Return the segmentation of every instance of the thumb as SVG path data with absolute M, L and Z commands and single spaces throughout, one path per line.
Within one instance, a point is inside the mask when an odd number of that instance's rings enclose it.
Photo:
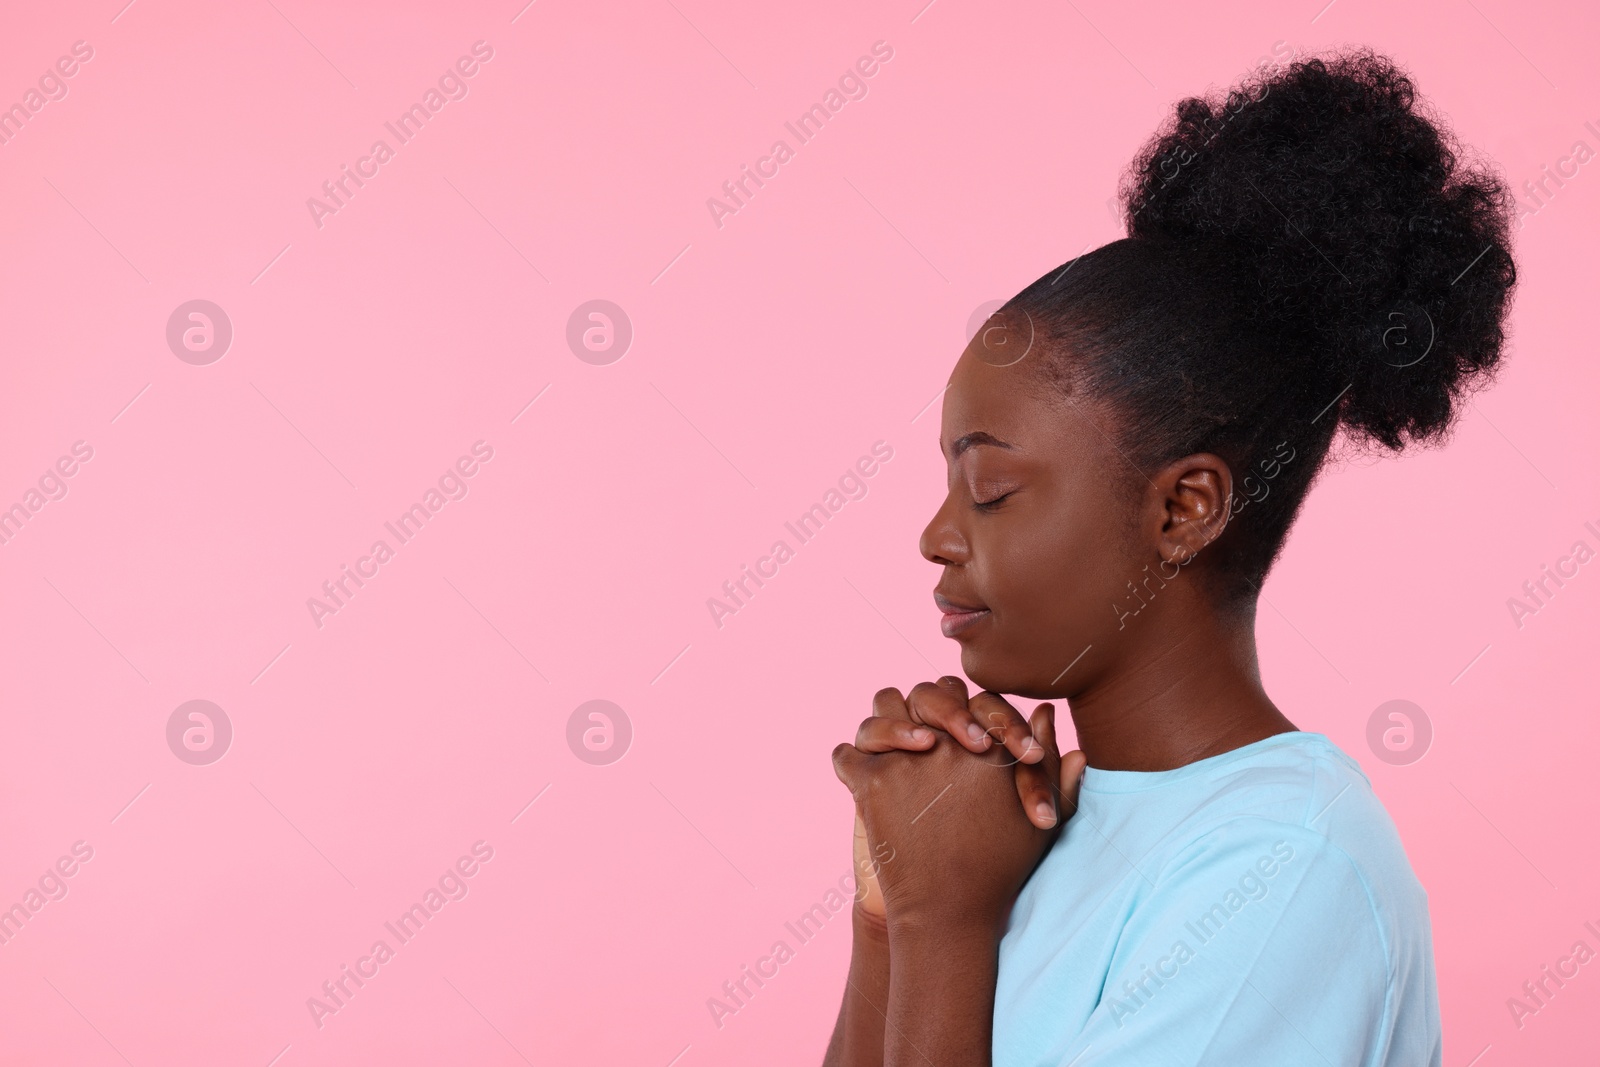
M 1087 762 L 1085 755 L 1081 750 L 1072 750 L 1061 757 L 1060 772 L 1061 806 L 1063 820 L 1077 810 L 1080 789 Z
M 870 757 L 849 743 L 842 743 L 833 750 L 832 763 L 836 776 L 851 792 L 854 797 L 857 793 L 862 770 Z
M 1055 707 L 1053 703 L 1046 702 L 1037 706 L 1030 722 L 1030 728 L 1034 739 L 1044 752 L 1044 756 L 1038 765 L 1046 775 L 1045 782 L 1060 780 L 1059 765 L 1061 759 L 1055 723 Z

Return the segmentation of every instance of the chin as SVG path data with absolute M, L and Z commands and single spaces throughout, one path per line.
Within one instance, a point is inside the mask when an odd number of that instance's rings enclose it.
M 995 662 L 995 657 L 982 655 L 969 645 L 962 649 L 961 661 L 963 672 L 978 689 L 999 694 L 1027 695 L 1020 690 L 1028 688 L 1023 674 L 1013 666 Z
M 969 680 L 981 690 L 1038 701 L 1061 699 L 1060 687 L 1051 685 L 1047 676 L 1042 674 L 1038 665 L 1014 662 L 1004 662 L 991 654 L 985 655 L 969 645 L 962 648 L 961 662 L 963 671 Z

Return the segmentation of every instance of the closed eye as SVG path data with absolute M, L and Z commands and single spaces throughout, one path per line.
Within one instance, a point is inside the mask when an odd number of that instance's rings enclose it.
M 1008 492 L 986 501 L 974 501 L 973 505 L 975 509 L 984 512 L 990 512 L 997 509 L 1007 498 L 1012 495 L 1012 492 Z

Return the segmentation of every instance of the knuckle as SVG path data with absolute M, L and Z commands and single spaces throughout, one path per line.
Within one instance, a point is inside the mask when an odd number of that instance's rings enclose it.
M 987 707 L 992 707 L 1002 711 L 1016 711 L 1013 707 L 1002 695 L 986 690 L 971 698 L 974 704 L 981 703 Z
M 915 687 L 907 699 L 907 705 L 916 717 L 938 722 L 958 721 L 967 711 L 966 702 L 958 696 L 932 682 L 924 682 Z
M 1053 793 L 1048 776 L 1041 771 L 1038 765 L 1019 764 L 1017 768 L 1018 779 L 1022 788 L 1034 794 L 1047 795 Z

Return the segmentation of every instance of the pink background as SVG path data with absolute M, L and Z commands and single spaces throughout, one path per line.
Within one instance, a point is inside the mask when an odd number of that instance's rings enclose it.
M 94 454 L 0 551 L 6 749 L 0 803 L 0 907 L 19 901 L 78 840 L 94 854 L 0 951 L 0 1059 L 9 1064 L 582 1062 L 647 1066 L 819 1062 L 841 991 L 850 932 L 843 913 L 801 947 L 783 929 L 849 870 L 850 804 L 827 764 L 879 689 L 957 669 L 956 646 L 940 639 L 916 536 L 944 490 L 935 403 L 974 310 L 1119 232 L 1107 205 L 1118 171 L 1180 96 L 1233 81 L 1282 41 L 1299 51 L 1368 42 L 1411 67 L 1423 92 L 1520 187 L 1600 128 L 1594 5 L 1543 2 L 1164 5 L 909 3 L 750 5 L 705 0 L 347 5 L 109 0 L 18 9 L 0 39 L 0 104 L 20 99 L 80 39 L 94 54 L 0 151 L 6 380 L 0 429 L 0 508 L 12 505 L 80 439 Z M 1600 171 L 1590 163 L 1525 221 L 1510 362 L 1444 451 L 1328 472 L 1267 588 L 1258 628 L 1269 690 L 1302 728 L 1324 732 L 1361 760 L 1399 825 L 1433 910 L 1448 1066 L 1565 1062 L 1592 1045 L 1600 966 L 1592 962 L 1519 1030 L 1505 1002 L 1600 923 L 1593 653 L 1600 613 L 1600 563 L 1589 564 L 1519 630 L 1506 601 L 1597 525 L 1593 269 Z M 737 614 L 715 627 L 705 604 L 880 439 L 895 458 Z M 305 204 L 480 39 L 494 57 L 320 229 Z M 466 487 L 319 629 L 306 605 L 480 439 L 495 451 Z M 494 858 L 319 1029 L 306 1002 L 348 965 L 480 839 Z M 592 298 L 625 308 L 635 339 L 620 362 L 581 362 L 564 340 L 569 315 Z M 220 304 L 235 330 L 223 359 L 191 366 L 166 346 L 167 318 L 192 298 Z M 1367 746 L 1372 710 L 1396 697 L 1417 702 L 1435 731 L 1424 759 L 1389 766 Z M 568 716 L 592 698 L 619 704 L 634 732 L 623 760 L 591 766 L 567 746 Z M 194 698 L 220 705 L 235 733 L 223 759 L 195 767 L 167 747 L 167 719 Z M 880 39 L 894 55 L 810 144 L 784 130 Z M 705 202 L 782 137 L 796 155 L 720 229 Z M 782 937 L 797 954 L 719 1029 L 706 1002 Z

